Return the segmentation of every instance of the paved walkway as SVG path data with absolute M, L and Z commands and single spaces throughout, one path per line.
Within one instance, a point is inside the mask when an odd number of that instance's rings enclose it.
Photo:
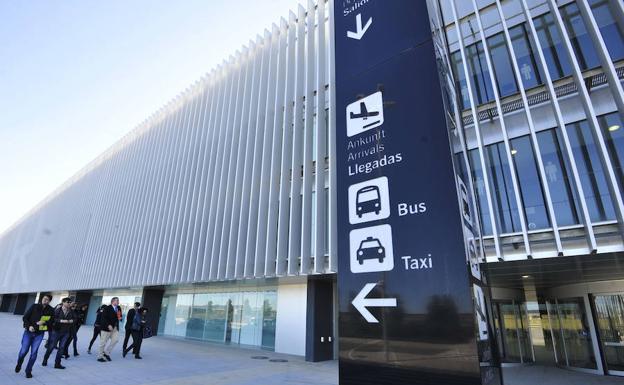
M 338 381 L 337 361 L 314 363 L 305 362 L 301 357 L 279 354 L 266 351 L 240 348 L 202 342 L 162 337 L 154 337 L 144 341 L 142 349 L 143 360 L 137 360 L 130 354 L 124 359 L 121 355 L 121 339 L 115 349 L 111 362 L 104 363 L 96 362 L 96 354 L 88 355 L 86 349 L 92 333 L 92 328 L 88 326 L 82 327 L 79 332 L 78 345 L 80 356 L 62 362 L 68 368 L 64 370 L 53 369 L 53 355 L 47 368 L 40 365 L 44 352 L 42 344 L 33 372 L 33 379 L 26 379 L 23 371 L 19 374 L 13 373 L 22 333 L 20 316 L 0 312 L 0 385 L 27 384 L 64 385 L 108 385 L 112 384 L 153 385 L 292 385 L 302 384 L 337 385 Z M 271 362 L 272 359 L 288 360 L 286 362 Z M 253 359 L 254 356 L 268 357 L 268 359 Z
M 624 377 L 595 375 L 561 368 L 536 365 L 508 367 L 503 368 L 503 378 L 506 385 L 624 385 Z

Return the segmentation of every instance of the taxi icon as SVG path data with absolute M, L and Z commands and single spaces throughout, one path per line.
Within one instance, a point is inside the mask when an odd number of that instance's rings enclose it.
M 361 241 L 359 248 L 357 250 L 357 259 L 360 265 L 364 264 L 364 260 L 373 259 L 377 259 L 381 264 L 385 258 L 385 249 L 382 245 L 378 238 L 371 237 L 367 237 L 365 240 Z

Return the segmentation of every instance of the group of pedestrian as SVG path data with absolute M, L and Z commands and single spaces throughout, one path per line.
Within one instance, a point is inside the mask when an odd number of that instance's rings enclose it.
M 15 372 L 19 373 L 29 350 L 30 354 L 25 370 L 26 378 L 33 378 L 32 370 L 37 358 L 38 350 L 47 331 L 48 335 L 42 366 L 47 366 L 48 360 L 56 348 L 54 368 L 59 369 L 65 369 L 61 361 L 69 358 L 69 348 L 73 345 L 73 356 L 79 356 L 77 345 L 77 334 L 80 327 L 85 322 L 88 309 L 88 305 L 80 305 L 68 297 L 62 299 L 61 303 L 54 308 L 50 306 L 51 296 L 46 294 L 41 297 L 41 302 L 32 305 L 23 316 L 23 323 L 24 331 L 18 356 Z M 103 305 L 98 309 L 93 334 L 87 352 L 91 355 L 91 348 L 98 336 L 100 337 L 97 361 L 102 362 L 112 361 L 111 353 L 119 338 L 119 328 L 123 313 L 117 297 L 113 297 L 110 305 Z M 125 332 L 122 355 L 124 359 L 131 350 L 136 359 L 142 359 L 140 351 L 144 335 L 151 336 L 151 330 L 147 325 L 146 317 L 148 310 L 136 302 L 126 315 Z M 132 336 L 132 344 L 128 346 L 130 336 Z

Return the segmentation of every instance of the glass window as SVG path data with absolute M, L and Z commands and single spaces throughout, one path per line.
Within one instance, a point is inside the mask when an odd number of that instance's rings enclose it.
M 589 125 L 585 120 L 568 125 L 571 145 L 584 192 L 584 197 L 587 204 L 591 220 L 595 222 L 600 221 L 611 220 L 615 218 L 615 214 L 604 173 L 597 149 Z
M 623 168 L 624 162 L 624 125 L 619 114 L 617 112 L 598 117 L 599 124 L 602 128 L 606 142 L 607 147 L 615 172 L 620 184 L 620 188 L 624 190 L 624 172 Z
M 594 18 L 595 18 L 608 51 L 613 61 L 624 59 L 624 27 L 616 22 L 613 15 L 618 13 L 617 4 L 614 2 L 622 0 L 590 0 L 589 2 L 591 6 Z
M 177 298 L 175 310 L 175 324 L 174 326 L 173 335 L 182 337 L 186 336 L 186 331 L 189 319 L 190 319 L 190 312 L 192 305 L 193 298 L 193 294 L 179 294 Z
M 552 80 L 556 80 L 563 77 L 571 75 L 572 71 L 571 66 L 558 30 L 554 23 L 554 19 L 549 12 L 534 19 L 534 23 L 546 63 Z
M 554 129 L 540 132 L 537 135 L 540 146 L 540 150 L 545 173 L 557 222 L 561 226 L 573 225 L 579 223 L 578 212 L 575 204 L 574 193 L 567 169 L 567 163 L 564 158 L 562 148 L 556 131 Z
M 528 230 L 546 228 L 550 226 L 550 221 L 547 212 L 540 178 L 531 141 L 529 135 L 511 140 L 513 160 L 516 170 L 526 217 Z
M 486 147 L 486 154 L 489 165 L 489 170 L 496 214 L 501 233 L 509 233 L 521 231 L 520 219 L 514 193 L 513 184 L 508 159 L 505 153 L 504 143 L 497 143 Z
M 208 294 L 197 294 L 196 297 L 200 296 L 205 298 L 206 314 L 203 332 L 203 339 L 211 341 L 222 342 L 226 340 L 226 327 L 229 326 L 230 319 L 228 316 L 230 311 L 231 303 L 229 300 L 230 296 L 226 293 L 212 293 Z
M 264 293 L 263 310 L 262 333 L 262 348 L 265 349 L 274 350 L 275 348 L 276 315 L 277 311 L 277 291 L 268 291 Z
M 466 54 L 469 67 L 469 71 L 471 78 L 475 100 L 479 105 L 487 102 L 493 100 L 493 92 L 486 60 L 481 42 L 479 42 L 466 48 Z
M 488 49 L 489 47 L 493 67 L 497 83 L 498 90 L 501 97 L 507 96 L 517 92 L 518 91 L 509 53 L 505 43 L 504 34 L 500 33 L 499 34 L 492 36 L 487 39 Z
M 586 27 L 576 3 L 571 3 L 561 8 L 561 14 L 576 56 L 578 63 L 582 70 L 593 68 L 599 66 L 599 60 Z
M 198 294 L 194 296 L 193 304 L 190 310 L 190 316 L 188 321 L 186 333 L 186 337 L 193 338 L 202 339 L 204 335 L 204 330 L 206 322 L 206 317 L 207 307 L 209 300 L 209 294 Z
M 477 149 L 469 150 L 469 155 L 471 166 L 472 177 L 477 196 L 477 203 L 480 216 L 482 235 L 490 235 L 493 233 L 491 223 L 489 208 L 488 206 L 482 167 L 479 158 L 479 154 Z
M 525 88 L 529 88 L 534 87 L 543 83 L 543 73 L 541 67 L 538 63 L 538 59 L 534 53 L 536 49 L 533 41 L 529 36 L 526 30 L 525 24 L 521 24 L 510 29 L 509 31 L 522 82 Z
M 457 51 L 451 55 L 451 61 L 453 68 L 455 83 L 456 90 L 460 93 L 459 97 L 461 105 L 461 110 L 466 109 L 470 107 L 469 93 L 468 92 L 463 64 L 461 58 L 461 52 Z

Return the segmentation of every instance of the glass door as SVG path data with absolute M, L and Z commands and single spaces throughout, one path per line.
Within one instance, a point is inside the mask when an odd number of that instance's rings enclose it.
M 554 323 L 553 334 L 555 335 L 556 341 L 558 360 L 560 364 L 574 368 L 596 370 L 598 369 L 592 341 L 591 333 L 584 302 L 583 297 L 574 297 L 576 298 L 556 299 L 556 315 L 558 319 Z
M 533 354 L 531 345 L 526 312 L 524 308 L 524 304 L 513 301 L 505 302 L 496 302 L 498 314 L 495 324 L 498 337 L 501 343 L 501 360 L 506 363 L 524 363 L 533 362 Z
M 624 294 L 614 294 L 612 295 L 595 295 L 594 300 L 596 315 L 596 322 L 608 373 L 614 375 L 624 376 Z

